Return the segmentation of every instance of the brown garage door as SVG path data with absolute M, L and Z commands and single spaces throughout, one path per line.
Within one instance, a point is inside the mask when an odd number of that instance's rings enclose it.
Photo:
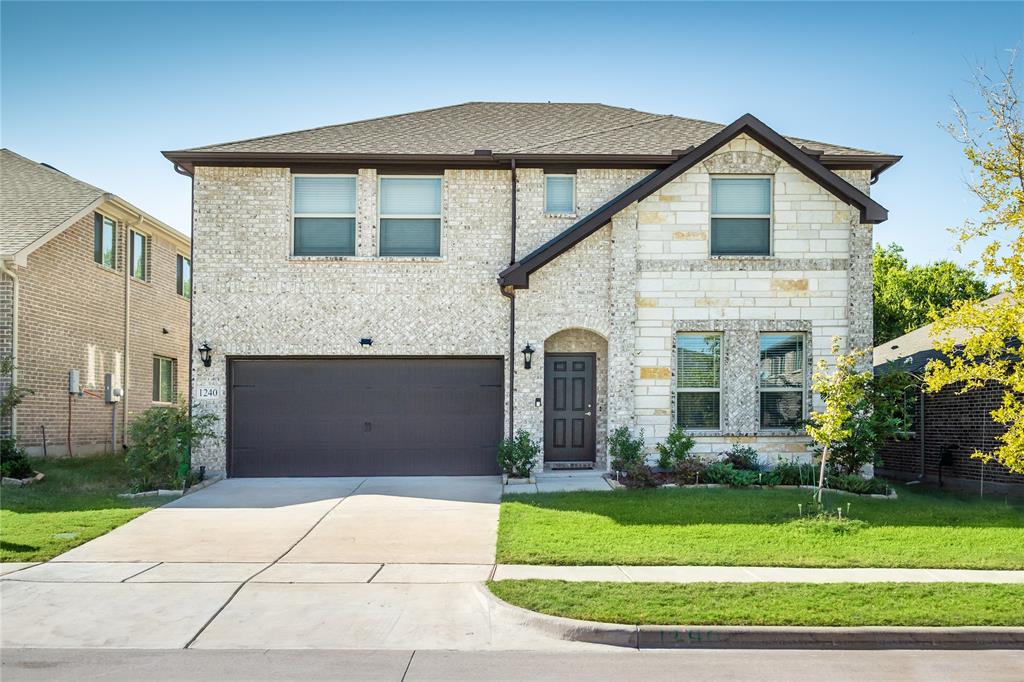
M 230 364 L 229 451 L 229 475 L 236 477 L 297 476 L 468 475 L 497 474 L 497 446 L 502 434 L 503 404 L 503 372 L 500 358 L 362 358 L 358 359 L 233 359 Z

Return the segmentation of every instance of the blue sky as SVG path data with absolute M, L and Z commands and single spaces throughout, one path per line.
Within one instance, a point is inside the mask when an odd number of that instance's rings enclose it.
M 876 241 L 901 243 L 914 263 L 951 256 L 952 239 L 945 230 L 973 214 L 975 205 L 962 184 L 967 170 L 958 145 L 936 124 L 951 119 L 950 93 L 976 105 L 967 82 L 972 64 L 993 63 L 1024 36 L 1024 3 L 725 3 L 475 4 L 209 3 L 0 3 L 0 141 L 7 147 L 122 196 L 183 231 L 189 230 L 189 185 L 158 152 L 474 100 L 593 101 L 728 123 L 748 110 L 784 134 L 904 155 L 904 160 L 881 177 L 872 194 L 890 210 L 890 220 L 876 229 Z

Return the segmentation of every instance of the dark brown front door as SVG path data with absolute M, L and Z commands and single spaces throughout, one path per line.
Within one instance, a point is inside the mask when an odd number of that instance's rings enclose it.
M 499 358 L 423 358 L 371 358 L 233 359 L 230 364 L 229 445 L 229 475 L 233 477 L 308 476 L 491 475 L 498 473 L 496 456 L 503 425 L 503 366 Z
M 595 355 L 548 353 L 545 358 L 545 462 L 595 461 L 596 396 L 595 391 Z

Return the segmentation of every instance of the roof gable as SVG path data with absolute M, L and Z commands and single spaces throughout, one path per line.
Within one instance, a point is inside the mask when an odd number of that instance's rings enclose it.
M 611 221 L 613 216 L 631 204 L 646 198 L 701 161 L 740 134 L 747 134 L 838 198 L 860 209 L 860 220 L 864 223 L 879 223 L 888 219 L 886 209 L 822 164 L 812 155 L 800 149 L 751 114 L 745 114 L 699 145 L 683 152 L 674 163 L 647 176 L 558 235 L 500 273 L 499 285 L 517 288 L 528 288 L 530 274 L 557 257 Z

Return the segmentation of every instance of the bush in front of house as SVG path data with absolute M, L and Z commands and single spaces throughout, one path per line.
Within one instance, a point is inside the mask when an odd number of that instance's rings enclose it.
M 23 449 L 19 447 L 16 440 L 12 437 L 0 438 L 0 477 L 21 479 L 31 477 L 35 473 Z
M 724 461 L 731 464 L 736 470 L 761 471 L 758 452 L 753 447 L 739 444 L 734 444 L 732 448 L 724 454 Z
M 874 494 L 889 495 L 890 487 L 886 482 L 876 478 L 866 479 L 857 474 L 847 474 L 834 471 L 826 475 L 825 484 L 827 488 L 846 491 L 858 494 Z
M 524 429 L 518 429 L 514 438 L 506 438 L 499 444 L 498 455 L 498 463 L 503 473 L 514 478 L 529 478 L 537 463 L 540 453 L 540 444 Z
M 646 462 L 644 435 L 642 429 L 635 438 L 626 426 L 615 429 L 609 438 L 608 446 L 611 459 L 611 465 L 612 469 L 625 475 L 627 484 L 636 487 L 651 487 L 658 484 L 653 472 Z
M 658 453 L 658 465 L 660 469 L 676 478 L 679 483 L 686 484 L 695 483 L 699 474 L 703 471 L 705 466 L 702 460 L 696 455 L 691 452 L 695 446 L 695 441 L 682 427 L 677 425 L 671 431 L 664 442 L 656 445 Z
M 190 417 L 187 407 L 182 403 L 169 407 L 153 407 L 139 414 L 129 425 L 130 446 L 126 456 L 126 462 L 135 492 L 159 489 L 175 489 L 183 486 L 190 475 L 190 449 L 198 445 L 205 439 L 213 436 L 212 425 L 217 419 L 213 414 Z
M 707 483 L 726 485 L 734 487 L 745 487 L 758 484 L 760 480 L 760 472 L 743 469 L 736 469 L 732 463 L 724 461 L 719 461 L 709 464 L 704 471 L 704 478 Z

